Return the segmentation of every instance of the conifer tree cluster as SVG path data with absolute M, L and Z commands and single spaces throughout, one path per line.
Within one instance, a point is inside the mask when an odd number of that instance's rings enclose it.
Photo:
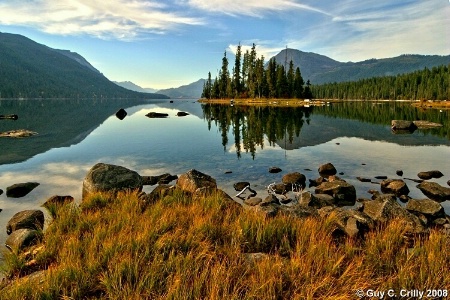
M 450 65 L 441 65 L 430 69 L 426 68 L 410 73 L 393 76 L 375 77 L 351 82 L 331 83 L 312 86 L 312 90 L 316 98 L 323 99 L 339 99 L 350 100 L 355 99 L 377 100 L 381 99 L 386 100 L 419 100 L 423 99 L 434 100 L 450 100 L 449 70 Z
M 204 85 L 202 94 L 202 98 L 213 99 L 240 98 L 296 98 L 300 99 L 305 98 L 312 98 L 309 80 L 305 83 L 301 75 L 300 68 L 298 67 L 294 69 L 294 65 L 291 59 L 288 66 L 278 64 L 273 57 L 265 67 L 264 56 L 257 57 L 256 46 L 254 43 L 251 49 L 246 51 L 243 55 L 240 43 L 236 50 L 234 66 L 230 75 L 229 68 L 229 62 L 225 51 L 222 61 L 222 66 L 216 79 L 212 80 L 210 71 Z

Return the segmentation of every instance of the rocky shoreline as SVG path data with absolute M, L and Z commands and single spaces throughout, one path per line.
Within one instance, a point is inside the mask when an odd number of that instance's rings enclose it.
M 180 175 L 163 174 L 159 176 L 142 176 L 136 172 L 121 166 L 99 163 L 89 170 L 83 182 L 82 201 L 91 194 L 102 192 L 114 194 L 123 191 L 136 191 L 139 195 L 142 210 L 147 209 L 148 205 L 157 201 L 163 197 L 178 192 L 194 199 L 212 194 L 216 194 L 243 209 L 252 210 L 268 218 L 272 218 L 278 215 L 287 215 L 297 218 L 305 218 L 310 217 L 324 219 L 333 215 L 335 229 L 332 236 L 338 241 L 347 238 L 364 239 L 366 233 L 392 220 L 399 220 L 405 227 L 405 237 L 428 236 L 431 229 L 437 229 L 450 238 L 450 216 L 445 214 L 441 202 L 450 200 L 450 189 L 428 180 L 443 177 L 442 173 L 436 170 L 420 172 L 417 186 L 428 199 L 413 199 L 408 196 L 409 189 L 404 179 L 391 179 L 383 177 L 379 190 L 369 190 L 373 197 L 369 199 L 357 197 L 355 187 L 336 175 L 337 171 L 331 162 L 318 167 L 319 178 L 309 180 L 309 187 L 314 187 L 314 192 L 305 192 L 307 177 L 299 171 L 282 175 L 280 182 L 269 185 L 267 196 L 259 196 L 251 187 L 250 182 L 235 182 L 234 187 L 238 193 L 234 199 L 218 187 L 215 179 L 194 169 Z M 45 220 L 42 210 L 27 210 L 16 213 L 9 221 L 6 227 L 8 235 L 6 247 L 16 253 L 25 253 L 42 239 Z M 74 198 L 70 196 L 52 196 L 43 205 L 55 219 L 59 206 L 74 203 Z M 157 185 L 149 194 L 142 191 L 144 185 Z M 399 201 L 406 203 L 404 208 Z M 169 184 L 175 180 L 176 184 Z

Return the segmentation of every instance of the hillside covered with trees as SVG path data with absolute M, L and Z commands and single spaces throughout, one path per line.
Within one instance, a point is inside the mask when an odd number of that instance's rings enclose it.
M 330 83 L 319 85 L 314 85 L 310 88 L 315 98 L 324 99 L 371 99 L 400 100 L 402 99 L 415 100 L 425 99 L 430 100 L 446 100 L 450 99 L 449 74 L 449 69 L 450 65 L 442 65 L 430 69 L 426 68 L 415 72 L 393 76 L 374 77 L 351 82 Z
M 56 50 L 35 42 L 23 36 L 14 34 L 0 33 L 0 98 L 118 98 L 143 99 L 167 98 L 166 95 L 134 92 L 118 86 L 109 80 L 94 68 L 83 58 L 78 54 L 68 51 Z

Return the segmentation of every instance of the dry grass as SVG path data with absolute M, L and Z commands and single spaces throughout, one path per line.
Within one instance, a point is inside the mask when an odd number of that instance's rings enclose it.
M 403 227 L 397 221 L 369 233 L 364 242 L 349 239 L 337 244 L 332 235 L 335 226 L 333 216 L 325 220 L 309 219 L 303 220 L 285 216 L 268 219 L 249 211 L 245 211 L 216 195 L 194 200 L 179 193 L 162 199 L 150 205 L 143 211 L 137 196 L 133 194 L 122 194 L 117 197 L 95 195 L 88 198 L 80 208 L 67 206 L 58 210 L 56 218 L 46 231 L 44 239 L 45 250 L 33 257 L 41 269 L 47 269 L 44 282 L 38 285 L 29 281 L 17 281 L 0 292 L 0 299 L 355 299 L 356 289 L 450 289 L 450 258 L 448 237 L 433 231 L 427 239 L 416 240 L 415 247 L 410 249 L 403 237 Z M 26 272 L 25 261 L 11 252 L 8 256 L 7 276 L 17 277 Z M 259 259 L 250 259 L 246 253 L 263 252 Z

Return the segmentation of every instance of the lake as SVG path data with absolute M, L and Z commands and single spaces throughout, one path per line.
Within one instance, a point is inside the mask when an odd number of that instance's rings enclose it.
M 6 240 L 6 223 L 17 212 L 27 209 L 38 209 L 51 195 L 72 195 L 78 202 L 81 197 L 82 181 L 89 169 L 98 162 L 121 165 L 136 171 L 141 175 L 180 174 L 194 168 L 215 178 L 219 187 L 234 196 L 233 182 L 249 181 L 260 197 L 267 196 L 266 186 L 274 182 L 280 182 L 283 174 L 297 171 L 306 175 L 308 180 L 319 177 L 317 170 L 322 163 L 332 162 L 343 175 L 338 175 L 355 186 L 359 197 L 370 198 L 369 189 L 380 190 L 379 184 L 359 182 L 356 177 L 367 177 L 376 182 L 375 176 L 383 175 L 397 179 L 396 170 L 403 170 L 403 178 L 417 179 L 417 172 L 439 169 L 445 176 L 434 181 L 446 187 L 450 176 L 450 130 L 449 111 L 413 109 L 408 103 L 376 102 L 357 102 L 332 104 L 328 106 L 296 108 L 282 107 L 246 107 L 200 104 L 192 100 L 152 100 L 135 102 L 114 100 L 0 100 L 0 114 L 18 114 L 18 121 L 0 120 L 0 132 L 15 129 L 26 129 L 38 132 L 36 136 L 20 139 L 0 138 L 0 187 L 4 192 L 0 197 L 0 244 Z M 442 123 L 443 127 L 436 129 L 418 130 L 410 134 L 392 134 L 390 126 L 391 119 L 427 120 Z M 41 184 L 24 198 L 6 198 L 6 188 L 12 184 L 32 181 Z M 410 196 L 417 199 L 426 198 L 416 187 L 417 183 L 406 179 L 410 191 Z M 144 116 L 151 111 L 170 114 L 166 119 L 151 119 Z M 129 115 L 120 121 L 114 114 L 120 108 L 125 108 Z M 267 171 L 272 165 L 281 168 L 282 173 L 272 174 Z M 450 200 L 441 204 L 450 215 Z M 189 116 L 177 117 L 179 111 L 189 112 Z M 145 186 L 144 191 L 149 192 L 153 187 Z

